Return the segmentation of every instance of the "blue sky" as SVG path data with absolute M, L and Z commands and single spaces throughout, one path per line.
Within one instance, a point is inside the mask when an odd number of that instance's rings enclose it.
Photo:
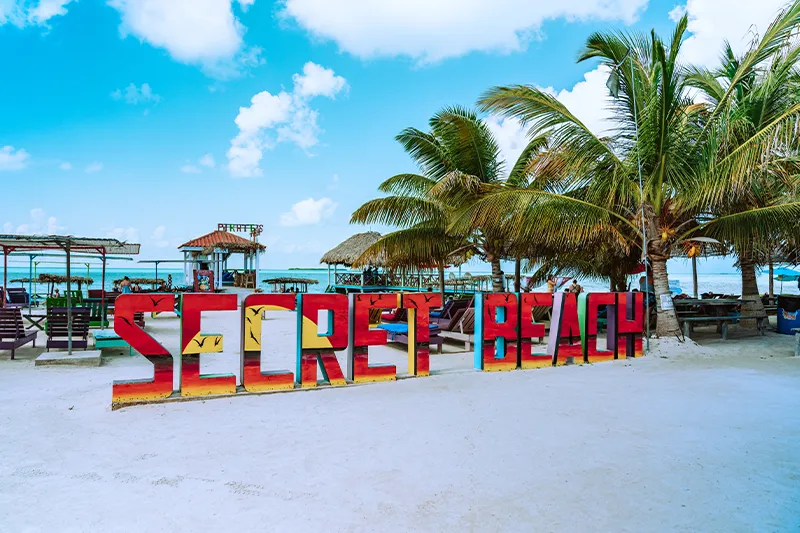
M 669 33 L 676 14 L 689 10 L 691 35 L 683 53 L 692 62 L 713 63 L 724 37 L 740 48 L 751 24 L 764 29 L 782 0 L 736 0 L 722 13 L 714 0 L 564 0 L 556 3 L 539 0 L 384 0 L 0 0 L 0 48 L 2 52 L 0 94 L 0 175 L 5 197 L 0 217 L 4 232 L 51 232 L 114 237 L 142 242 L 142 258 L 177 258 L 177 245 L 216 228 L 217 222 L 264 223 L 265 267 L 316 266 L 322 253 L 362 227 L 348 225 L 350 212 L 375 195 L 378 183 L 390 175 L 415 169 L 393 138 L 403 127 L 425 127 L 428 117 L 447 104 L 472 105 L 483 91 L 496 84 L 527 83 L 549 88 L 591 126 L 602 131 L 605 77 L 593 64 L 575 64 L 576 55 L 590 32 L 618 26 Z M 508 157 L 513 157 L 525 134 L 514 124 L 488 117 Z

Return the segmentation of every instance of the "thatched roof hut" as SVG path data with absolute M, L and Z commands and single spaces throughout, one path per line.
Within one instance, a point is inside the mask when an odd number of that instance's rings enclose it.
M 37 281 L 43 284 L 66 284 L 68 279 L 67 276 L 51 274 L 40 274 Z M 80 276 L 71 276 L 70 279 L 71 283 L 76 283 L 79 287 L 84 284 L 89 285 L 93 284 L 94 280 L 91 278 Z
M 316 279 L 304 278 L 282 277 L 276 278 L 271 278 L 263 280 L 262 283 L 277 284 L 291 284 L 295 283 L 300 284 L 317 284 L 320 282 Z
M 364 232 L 352 236 L 325 254 L 321 258 L 320 263 L 331 265 L 343 265 L 349 267 L 353 266 L 356 261 L 364 252 L 368 248 L 374 244 L 381 238 L 381 234 L 377 232 Z M 374 266 L 383 266 L 385 262 L 385 258 L 380 257 L 373 259 L 370 263 Z
M 130 278 L 129 280 L 132 284 L 143 285 L 148 285 L 159 286 L 165 283 L 164 279 L 148 278 Z M 114 280 L 114 284 L 120 284 L 124 279 L 117 279 L 119 280 Z

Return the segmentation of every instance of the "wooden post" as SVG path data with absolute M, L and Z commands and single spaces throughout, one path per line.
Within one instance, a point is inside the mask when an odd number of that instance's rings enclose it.
M 68 349 L 68 354 L 72 355 L 72 308 L 71 285 L 71 270 L 70 247 L 70 242 L 68 239 L 65 246 L 66 258 L 66 272 L 67 280 L 66 284 L 67 296 L 67 329 L 68 337 L 67 341 Z
M 106 266 L 106 251 L 104 247 L 101 253 L 102 259 L 101 289 L 101 329 L 106 329 L 107 311 L 107 306 L 105 298 L 105 288 Z
M 770 258 L 768 271 L 769 273 L 769 296 L 771 299 L 774 295 L 774 264 L 771 256 Z
M 698 285 L 697 264 L 697 260 L 696 256 L 692 256 L 692 267 L 693 289 L 693 294 L 695 299 L 699 298 L 698 293 Z
M 3 294 L 3 298 L 2 307 L 5 308 L 7 307 L 6 300 L 7 300 L 8 280 L 7 269 L 8 271 L 7 261 L 7 257 L 8 253 L 6 247 L 3 247 L 4 263 L 4 273 Z

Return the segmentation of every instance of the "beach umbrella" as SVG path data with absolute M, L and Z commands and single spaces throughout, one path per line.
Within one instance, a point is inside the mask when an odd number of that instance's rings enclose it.
M 783 281 L 796 281 L 800 280 L 800 272 L 786 268 L 782 267 L 773 270 L 773 275 L 775 279 L 781 282 L 781 293 Z

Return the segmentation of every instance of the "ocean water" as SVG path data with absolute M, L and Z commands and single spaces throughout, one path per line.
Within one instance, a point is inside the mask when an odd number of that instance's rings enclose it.
M 739 273 L 698 273 L 699 293 L 710 292 L 732 294 L 741 294 L 741 279 Z M 315 279 L 319 284 L 309 286 L 309 292 L 322 293 L 328 285 L 328 270 L 261 270 L 261 280 L 276 277 L 293 277 Z M 156 273 L 153 268 L 107 268 L 105 290 L 111 290 L 114 280 L 127 276 L 134 278 L 154 278 Z M 90 277 L 94 279 L 93 289 L 100 289 L 101 273 L 99 266 L 93 265 L 88 269 L 84 266 L 73 265 L 72 275 Z M 168 275 L 172 275 L 174 285 L 184 285 L 184 274 L 182 269 L 170 268 L 158 269 L 158 277 L 165 280 Z M 690 273 L 675 273 L 670 275 L 670 281 L 678 280 L 683 292 L 692 295 L 692 277 Z M 8 280 L 29 277 L 29 267 L 13 265 L 9 267 Z M 36 269 L 36 274 L 47 273 L 65 275 L 65 267 L 56 265 L 54 266 L 41 266 Z M 606 291 L 609 287 L 605 284 L 589 281 L 580 281 L 587 291 Z M 800 294 L 797 282 L 784 282 L 782 292 L 788 294 Z M 758 278 L 759 289 L 762 294 L 768 291 L 768 275 L 765 271 Z M 631 288 L 637 288 L 640 275 L 630 276 Z M 33 284 L 34 293 L 44 294 L 46 286 Z M 781 283 L 775 280 L 775 293 L 781 293 Z M 472 271 L 473 275 L 489 274 L 489 272 Z M 9 287 L 21 287 L 20 283 L 9 283 Z M 0 286 L 2 283 L 3 269 L 0 265 Z M 270 286 L 263 283 L 259 285 L 268 291 Z M 535 290 L 545 290 L 543 285 Z

